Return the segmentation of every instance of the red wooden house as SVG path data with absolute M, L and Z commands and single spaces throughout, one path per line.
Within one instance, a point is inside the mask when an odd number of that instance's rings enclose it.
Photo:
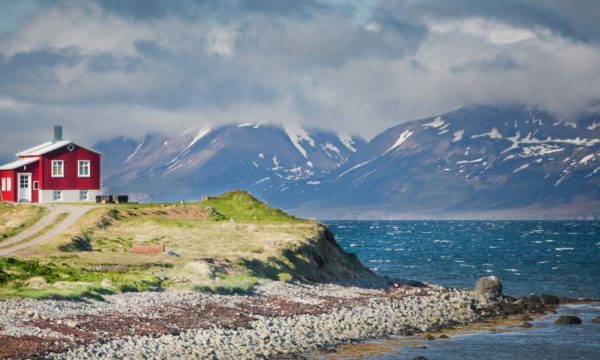
M 69 140 L 62 140 L 62 127 L 57 125 L 54 129 L 54 140 L 17 153 L 18 160 L 11 163 L 0 166 L 1 200 L 11 202 L 33 202 L 38 203 L 92 201 L 100 192 L 100 159 L 102 154 L 94 150 L 77 144 Z

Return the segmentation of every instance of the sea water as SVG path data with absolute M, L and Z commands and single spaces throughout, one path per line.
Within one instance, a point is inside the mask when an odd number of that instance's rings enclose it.
M 476 279 L 481 276 L 495 275 L 501 278 L 505 293 L 513 296 L 548 293 L 562 297 L 600 298 L 600 221 L 582 221 L 325 221 L 345 250 L 357 254 L 360 260 L 378 274 L 403 279 L 414 280 L 461 288 L 472 288 Z M 489 331 L 473 332 L 443 340 L 425 342 L 426 349 L 400 347 L 388 354 L 367 356 L 378 359 L 410 359 L 418 355 L 433 359 L 520 359 L 525 358 L 548 359 L 600 359 L 600 324 L 591 323 L 591 319 L 600 315 L 600 304 L 590 304 L 559 306 L 559 314 L 576 314 L 585 321 L 582 326 L 559 326 L 552 323 L 558 315 L 550 315 L 532 322 L 535 328 L 523 329 L 513 327 L 508 331 Z

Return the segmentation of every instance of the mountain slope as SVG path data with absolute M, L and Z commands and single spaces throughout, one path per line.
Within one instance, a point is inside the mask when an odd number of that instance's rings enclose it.
M 407 123 L 389 129 L 372 140 L 365 149 L 322 183 L 320 187 L 304 193 L 307 198 L 318 198 L 325 202 L 336 200 L 336 208 L 350 207 L 352 212 L 362 214 L 372 212 L 376 217 L 387 216 L 397 217 L 402 214 L 444 216 L 469 211 L 493 211 L 531 207 L 552 208 L 570 204 L 597 202 L 600 198 L 599 174 L 600 162 L 600 118 L 591 116 L 568 122 L 558 120 L 549 113 L 520 106 L 498 107 L 471 106 L 444 115 Z M 313 205 L 312 211 L 319 212 L 320 204 L 305 206 L 306 212 Z M 324 211 L 334 217 L 334 211 Z M 293 207 L 303 204 L 289 203 Z
M 268 199 L 272 193 L 286 188 L 287 184 L 324 176 L 344 164 L 364 144 L 363 140 L 317 130 L 307 131 L 301 128 L 283 128 L 271 125 L 241 124 L 209 129 L 194 130 L 170 137 L 158 134 L 151 134 L 137 141 L 120 138 L 97 144 L 96 148 L 109 159 L 103 163 L 104 184 L 113 192 L 120 192 L 152 194 L 154 199 L 167 200 L 190 199 L 235 188 L 248 189 Z
M 115 192 L 153 193 L 160 200 L 188 199 L 233 188 L 247 189 L 275 204 L 305 216 L 336 218 L 505 217 L 571 217 L 597 215 L 600 199 L 600 116 L 591 115 L 564 122 L 548 112 L 522 106 L 469 106 L 446 114 L 401 124 L 383 132 L 368 143 L 329 132 L 253 124 L 227 126 L 208 131 L 191 132 L 170 138 L 155 133 L 137 142 L 120 138 L 98 146 L 100 151 L 105 151 L 105 183 Z

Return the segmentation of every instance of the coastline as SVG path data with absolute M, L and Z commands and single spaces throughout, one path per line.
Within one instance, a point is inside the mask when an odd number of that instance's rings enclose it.
M 117 359 L 130 357 L 161 358 L 274 358 L 292 355 L 299 357 L 322 350 L 331 350 L 341 345 L 397 335 L 411 335 L 436 332 L 442 329 L 498 319 L 523 313 L 533 314 L 551 311 L 556 305 L 501 296 L 495 299 L 471 290 L 460 290 L 433 285 L 403 284 L 377 289 L 352 286 L 291 284 L 280 282 L 264 282 L 252 295 L 214 295 L 188 291 L 177 291 L 130 293 L 106 296 L 104 301 L 77 302 L 53 300 L 11 300 L 0 302 L 1 317 L 0 342 L 4 344 L 0 352 L 0 358 L 33 358 L 56 359 L 95 358 Z

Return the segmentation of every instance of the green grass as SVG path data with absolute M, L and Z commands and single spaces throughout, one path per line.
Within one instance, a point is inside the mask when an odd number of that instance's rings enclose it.
M 279 222 L 302 222 L 306 221 L 271 207 L 257 199 L 249 193 L 244 191 L 231 191 L 218 196 L 201 202 L 200 206 L 213 209 L 222 216 L 220 219 L 225 220 L 232 219 L 238 222 L 254 222 L 258 221 Z
M 258 278 L 246 275 L 231 275 L 222 273 L 217 275 L 216 279 L 214 281 L 206 282 L 203 284 L 198 284 L 193 287 L 194 290 L 201 292 L 226 295 L 239 294 L 249 294 L 253 293 L 255 288 L 260 282 Z
M 44 207 L 31 205 L 14 205 L 0 202 L 0 243 L 5 239 L 16 236 L 21 232 L 32 226 L 48 213 L 48 209 Z
M 145 291 L 159 288 L 161 284 L 160 280 L 153 276 L 132 270 L 125 272 L 111 272 L 91 271 L 73 267 L 65 263 L 61 264 L 50 262 L 42 262 L 31 260 L 23 260 L 15 258 L 0 258 L 0 299 L 17 297 L 44 298 L 77 299 L 84 297 L 100 298 L 104 294 L 120 292 Z M 27 281 L 33 278 L 43 278 L 48 285 L 35 289 L 30 287 Z
M 21 244 L 30 241 L 43 235 L 68 217 L 68 213 L 61 213 L 49 224 L 35 233 L 23 239 L 18 242 L 13 243 L 9 245 L 2 246 L 2 243 L 0 243 L 0 249 Z

